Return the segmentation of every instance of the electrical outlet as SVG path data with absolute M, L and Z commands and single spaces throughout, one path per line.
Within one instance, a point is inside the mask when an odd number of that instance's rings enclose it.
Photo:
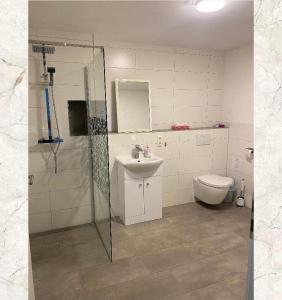
M 162 147 L 163 145 L 163 136 L 159 135 L 157 137 L 157 145 L 158 147 Z

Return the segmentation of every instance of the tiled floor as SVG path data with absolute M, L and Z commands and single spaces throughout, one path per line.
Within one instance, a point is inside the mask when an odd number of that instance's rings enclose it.
M 113 254 L 114 262 L 110 263 L 94 228 L 89 225 L 70 230 L 31 238 L 31 248 L 36 300 L 89 300 L 119 300 L 124 299 L 136 300 L 143 299 L 149 300 L 159 299 L 188 300 L 216 299 L 231 300 L 244 299 L 245 292 L 250 218 L 250 210 L 235 207 L 229 204 L 214 208 L 207 207 L 197 203 L 192 203 L 163 209 L 163 219 L 129 226 L 124 226 L 113 221 Z

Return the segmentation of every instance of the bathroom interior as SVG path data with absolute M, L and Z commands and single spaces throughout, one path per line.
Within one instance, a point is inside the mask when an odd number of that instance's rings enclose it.
M 253 183 L 253 1 L 192 1 L 29 1 L 29 220 L 31 267 L 31 284 L 30 299 L 135 299 L 245 299 L 248 284 L 247 280 Z

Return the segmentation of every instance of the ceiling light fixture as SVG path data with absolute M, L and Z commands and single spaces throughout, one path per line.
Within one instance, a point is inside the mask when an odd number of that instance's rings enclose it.
M 223 8 L 226 4 L 226 0 L 200 0 L 196 2 L 196 8 L 198 11 L 207 13 L 217 11 Z

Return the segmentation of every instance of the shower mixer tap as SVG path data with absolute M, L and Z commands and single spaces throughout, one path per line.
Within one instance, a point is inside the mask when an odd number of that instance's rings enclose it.
M 53 75 L 55 72 L 55 68 L 53 67 L 49 67 L 48 66 L 47 71 L 50 75 L 50 77 L 49 86 L 53 86 L 54 84 L 54 75 Z

